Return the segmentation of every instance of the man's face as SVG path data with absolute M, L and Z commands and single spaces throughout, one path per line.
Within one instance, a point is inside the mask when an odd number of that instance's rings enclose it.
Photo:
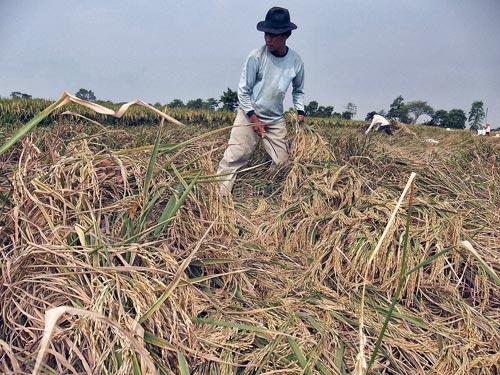
M 274 34 L 268 33 L 266 32 L 264 36 L 265 38 L 265 42 L 268 49 L 272 52 L 282 52 L 285 47 L 286 42 L 287 38 L 286 34 Z

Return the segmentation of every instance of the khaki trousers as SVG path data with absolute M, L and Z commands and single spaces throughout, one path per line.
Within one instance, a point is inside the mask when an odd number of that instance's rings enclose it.
M 260 137 L 257 134 L 252 128 L 250 119 L 246 115 L 240 108 L 237 113 L 231 133 L 227 148 L 222 159 L 219 164 L 217 174 L 221 175 L 221 192 L 226 194 L 230 193 L 234 184 L 236 177 L 236 172 L 244 166 L 249 161 L 250 157 L 256 146 Z M 264 136 L 262 140 L 265 150 L 271 157 L 274 163 L 278 165 L 288 162 L 288 155 L 286 137 L 287 133 L 285 119 L 272 124 L 266 124 Z

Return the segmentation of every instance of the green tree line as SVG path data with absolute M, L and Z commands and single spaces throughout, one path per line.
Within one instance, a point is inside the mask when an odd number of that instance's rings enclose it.
M 388 110 L 372 111 L 366 114 L 365 120 L 371 119 L 376 114 L 408 124 L 416 124 L 418 119 L 425 115 L 430 118 L 424 125 L 436 126 L 446 128 L 452 128 L 465 129 L 467 121 L 471 130 L 477 130 L 482 124 L 486 117 L 483 101 L 474 101 L 467 115 L 463 109 L 455 108 L 448 111 L 443 109 L 434 110 L 426 101 L 420 100 L 405 102 L 403 96 L 400 95 L 393 100 Z M 213 111 L 234 111 L 238 105 L 237 92 L 227 88 L 218 99 L 213 97 L 205 99 L 200 98 L 184 101 L 177 98 L 166 104 L 169 108 L 180 108 L 197 109 Z M 351 120 L 357 113 L 357 106 L 351 102 L 347 103 L 343 111 L 336 112 L 333 105 L 321 105 L 314 99 L 307 104 L 304 109 L 306 116 L 325 118 L 337 117 Z M 81 88 L 74 94 L 79 98 L 91 101 L 97 101 L 95 93 L 91 90 Z M 12 99 L 32 99 L 31 95 L 14 90 L 10 95 Z M 155 107 L 162 107 L 162 103 L 156 102 Z
M 411 124 L 415 124 L 421 116 L 426 115 L 431 119 L 423 124 L 431 126 L 436 126 L 446 128 L 465 129 L 468 121 L 471 130 L 477 130 L 481 125 L 486 116 L 483 101 L 474 101 L 468 114 L 463 110 L 458 108 L 454 108 L 448 111 L 443 109 L 434 110 L 426 101 L 418 100 L 405 103 L 403 98 L 400 94 L 391 104 L 387 113 L 383 110 L 379 111 L 372 111 L 367 114 L 365 120 L 372 118 L 374 114 L 379 114 L 390 119 L 395 119 L 403 123 Z

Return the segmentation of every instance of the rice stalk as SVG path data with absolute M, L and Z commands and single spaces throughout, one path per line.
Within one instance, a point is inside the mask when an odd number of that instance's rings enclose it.
M 366 372 L 367 374 L 369 372 L 376 358 L 377 353 L 380 349 L 380 345 L 384 337 L 388 324 L 392 317 L 394 309 L 407 278 L 407 266 L 409 242 L 410 221 L 411 221 L 415 184 L 413 179 L 410 189 L 408 203 L 408 210 L 406 222 L 406 228 L 403 240 L 403 254 L 399 279 L 398 285 L 388 310 L 380 333 L 374 345 L 374 349 L 367 365 Z
M 375 135 L 367 140 L 351 122 L 310 119 L 311 130 L 299 127 L 290 133 L 291 164 L 269 170 L 267 156 L 258 148 L 253 162 L 240 174 L 232 201 L 218 197 L 214 167 L 225 146 L 223 117 L 213 116 L 215 130 L 202 125 L 204 115 L 187 111 L 179 119 L 191 119 L 197 123 L 181 128 L 163 127 L 159 142 L 157 126 L 138 125 L 126 128 L 97 116 L 99 125 L 80 118 L 67 118 L 52 126 L 36 128 L 1 158 L 0 189 L 6 197 L 0 217 L 0 309 L 1 330 L 0 367 L 4 373 L 17 372 L 8 353 L 14 354 L 21 373 L 32 373 L 43 334 L 45 311 L 58 306 L 71 306 L 102 314 L 129 332 L 136 332 L 137 322 L 170 287 L 170 295 L 141 326 L 144 332 L 135 338 L 145 349 L 160 373 L 179 373 L 179 352 L 185 357 L 191 374 L 220 374 L 291 373 L 301 372 L 346 374 L 354 370 L 359 352 L 359 314 L 361 307 L 361 286 L 366 285 L 364 303 L 364 333 L 366 338 L 379 336 L 387 319 L 387 325 L 378 349 L 380 361 L 374 361 L 370 372 L 388 373 L 489 374 L 499 370 L 498 287 L 480 260 L 460 244 L 468 240 L 482 261 L 498 276 L 498 207 L 499 149 L 492 140 L 477 139 L 465 133 L 450 134 L 426 127 L 411 127 L 419 138 L 400 132 L 392 138 Z M 47 373 L 106 373 L 127 374 L 141 371 L 144 362 L 122 334 L 101 321 L 65 314 L 61 316 L 41 370 Z M 419 174 L 419 187 L 412 206 L 411 232 L 405 252 L 404 240 L 407 218 L 396 216 L 366 274 L 366 261 L 373 253 L 411 171 Z M 173 288 L 183 263 L 212 224 L 211 230 Z M 197 180 L 173 215 L 165 221 L 160 219 L 167 206 L 172 209 L 193 181 Z M 145 202 L 145 182 L 156 142 L 158 151 Z M 144 111 L 129 110 L 126 115 L 130 124 L 145 119 Z M 292 337 L 306 360 L 304 369 L 286 338 Z M 398 300 L 387 317 L 401 280 L 401 264 L 407 265 Z M 442 146 L 431 149 L 419 139 L 437 138 Z M 375 340 L 366 340 L 365 353 L 375 352 Z M 21 110 L 22 117 L 38 107 Z M 88 108 L 82 108 L 82 115 L 89 118 Z M 404 201 L 399 209 L 409 208 Z
M 140 318 L 138 322 L 141 324 L 143 323 L 153 315 L 169 297 L 174 289 L 177 287 L 185 270 L 188 266 L 199 249 L 203 241 L 210 231 L 215 223 L 212 223 L 196 245 L 189 255 L 181 264 L 174 278 L 163 294 L 161 296 Z
M 146 350 L 144 348 L 133 336 L 133 335 L 123 329 L 116 323 L 98 313 L 82 309 L 65 306 L 62 306 L 45 311 L 45 323 L 44 334 L 42 338 L 37 358 L 33 371 L 33 375 L 40 374 L 42 363 L 47 352 L 49 344 L 58 320 L 64 314 L 69 314 L 76 315 L 102 321 L 109 325 L 115 329 L 126 338 L 134 350 L 140 353 L 143 364 L 139 370 L 139 373 L 145 374 L 146 373 L 157 374 L 156 369 Z
M 0 156 L 4 153 L 28 133 L 39 123 L 55 110 L 71 102 L 81 105 L 94 111 L 101 114 L 113 116 L 120 119 L 126 111 L 133 105 L 139 105 L 149 109 L 161 117 L 161 118 L 177 125 L 185 125 L 174 118 L 162 112 L 150 105 L 138 99 L 124 104 L 116 111 L 114 111 L 101 105 L 78 98 L 66 92 L 62 93 L 61 97 L 37 115 L 30 121 L 17 130 L 0 148 Z
M 366 287 L 366 281 L 363 284 L 360 307 L 361 308 L 359 322 L 359 351 L 356 364 L 355 374 L 361 375 L 366 373 L 373 362 L 371 360 L 369 364 L 366 363 L 365 355 L 366 337 L 363 331 L 364 325 L 364 311 Z M 373 251 L 369 256 L 365 270 L 364 280 L 368 279 L 368 271 L 375 256 L 381 248 L 385 238 L 391 227 L 395 219 L 397 213 L 408 191 L 411 190 L 417 173 L 412 172 L 404 189 L 391 215 L 382 235 Z M 379 337 L 380 341 L 385 330 L 385 328 Z M 398 293 L 402 287 L 398 287 Z M 378 351 L 378 346 L 376 346 L 376 351 Z M 388 314 L 389 320 L 391 316 Z

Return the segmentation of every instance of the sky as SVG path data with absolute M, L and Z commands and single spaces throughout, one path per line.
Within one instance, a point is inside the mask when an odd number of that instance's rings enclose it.
M 99 100 L 128 101 L 136 98 L 165 104 L 176 98 L 184 100 L 213 97 L 218 98 L 226 88 L 236 89 L 244 62 L 250 51 L 263 45 L 263 33 L 256 30 L 257 22 L 264 19 L 268 9 L 274 5 L 289 8 L 292 20 L 297 26 L 287 44 L 301 55 L 305 65 L 305 81 L 306 103 L 315 99 L 321 105 L 333 105 L 338 112 L 344 111 L 347 103 L 352 101 L 359 108 L 356 117 L 363 119 L 368 111 L 387 110 L 394 99 L 401 94 L 406 101 L 425 100 L 435 109 L 461 108 L 468 113 L 473 101 L 481 99 L 488 110 L 488 120 L 494 128 L 500 126 L 500 0 L 305 0 L 288 1 L 198 0 L 194 1 L 148 0 L 142 1 L 112 0 L 0 0 L 0 96 L 7 97 L 13 91 L 20 91 L 34 96 L 55 99 L 65 90 L 74 93 L 80 88 L 92 89 Z M 291 105 L 291 95 L 287 94 L 286 107 Z

